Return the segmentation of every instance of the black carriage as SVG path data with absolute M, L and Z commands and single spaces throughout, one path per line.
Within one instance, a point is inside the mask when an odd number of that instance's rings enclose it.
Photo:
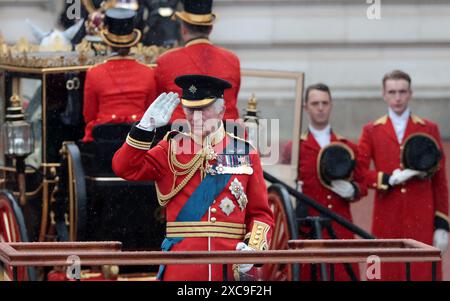
M 115 176 L 111 169 L 111 160 L 114 153 L 122 144 L 130 128 L 130 124 L 110 125 L 101 125 L 94 129 L 93 134 L 96 139 L 94 143 L 85 144 L 80 141 L 84 134 L 84 124 L 82 114 L 84 76 L 89 66 L 72 66 L 40 67 L 41 64 L 59 63 L 55 57 L 71 57 L 74 53 L 55 53 L 49 58 L 36 55 L 31 62 L 22 62 L 0 65 L 0 105 L 3 138 L 0 149 L 1 199 L 2 224 L 0 235 L 1 241 L 11 242 L 26 241 L 56 241 L 115 240 L 122 241 L 125 249 L 132 250 L 158 250 L 164 235 L 164 212 L 158 207 L 154 185 L 150 182 L 128 182 Z M 24 122 L 30 126 L 29 136 L 13 138 L 17 127 L 10 113 L 22 109 L 25 117 Z M 29 144 L 30 153 L 23 156 L 19 154 L 17 139 L 23 139 L 22 143 Z M 23 212 L 23 219 L 19 217 Z

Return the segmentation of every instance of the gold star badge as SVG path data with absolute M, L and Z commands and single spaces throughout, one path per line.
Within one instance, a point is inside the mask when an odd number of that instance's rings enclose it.
M 197 89 L 194 85 L 191 85 L 190 89 L 189 87 L 189 91 L 193 94 L 195 94 L 197 90 Z

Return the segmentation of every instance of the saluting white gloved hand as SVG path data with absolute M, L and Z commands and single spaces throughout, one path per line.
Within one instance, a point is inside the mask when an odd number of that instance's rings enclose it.
M 403 183 L 415 176 L 423 177 L 426 176 L 426 173 L 420 171 L 409 169 L 399 170 L 401 169 L 395 169 L 389 179 L 389 183 L 392 187 L 393 186 Z
M 334 180 L 332 181 L 331 182 L 331 190 L 343 198 L 348 199 L 353 198 L 355 194 L 355 189 L 353 185 L 348 181 L 342 180 Z
M 168 93 L 162 93 L 149 107 L 143 116 L 140 122 L 137 127 L 148 131 L 152 131 L 159 127 L 166 125 L 169 122 L 173 112 L 179 103 L 180 101 L 179 97 L 177 93 L 170 92 Z
M 241 251 L 255 251 L 254 249 L 250 247 L 246 244 L 242 242 L 239 242 L 236 246 L 236 250 Z M 238 264 L 239 272 L 242 273 L 246 273 L 252 269 L 253 265 L 254 264 Z
M 436 229 L 434 233 L 433 240 L 433 246 L 439 249 L 440 249 L 442 254 L 447 250 L 449 241 L 448 240 L 449 233 L 445 230 L 443 229 Z

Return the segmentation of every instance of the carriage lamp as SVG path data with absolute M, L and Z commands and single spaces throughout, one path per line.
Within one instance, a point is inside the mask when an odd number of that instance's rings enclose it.
M 160 15 L 160 16 L 165 18 L 170 17 L 174 14 L 174 10 L 169 4 L 167 0 L 163 0 L 159 2 L 158 14 Z
M 25 158 L 34 151 L 34 139 L 31 124 L 25 120 L 25 116 L 22 107 L 20 97 L 15 94 L 10 99 L 10 106 L 7 108 L 6 121 L 3 127 L 3 143 L 5 151 L 5 155 L 9 156 L 15 159 L 16 163 L 17 179 L 19 188 L 20 202 L 21 205 L 25 205 L 26 200 L 25 167 Z
M 253 93 L 248 101 L 246 110 L 246 114 L 244 117 L 244 122 L 248 135 L 248 139 L 252 144 L 254 146 L 259 150 L 262 143 L 266 142 L 265 140 L 266 130 L 264 125 L 260 123 L 258 114 L 259 110 L 257 108 L 257 99 Z

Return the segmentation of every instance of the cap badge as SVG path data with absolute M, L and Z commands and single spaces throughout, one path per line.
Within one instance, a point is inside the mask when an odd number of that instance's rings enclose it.
M 193 85 L 191 85 L 191 88 L 190 86 L 189 91 L 193 94 L 195 94 L 197 92 L 197 88 Z

